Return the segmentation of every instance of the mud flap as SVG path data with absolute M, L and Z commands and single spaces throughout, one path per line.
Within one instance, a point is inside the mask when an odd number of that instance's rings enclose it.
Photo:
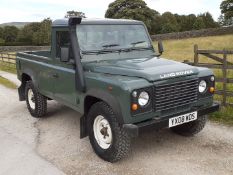
M 22 84 L 21 85 L 18 89 L 19 101 L 25 101 L 26 100 L 25 97 L 25 86 L 26 85 Z
M 87 137 L 88 135 L 86 121 L 86 117 L 84 114 L 80 119 L 80 137 L 81 139 Z

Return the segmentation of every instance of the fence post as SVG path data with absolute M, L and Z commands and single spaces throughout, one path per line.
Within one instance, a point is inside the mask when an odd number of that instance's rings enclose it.
M 226 98 L 227 90 L 227 56 L 226 51 L 224 48 L 223 61 L 223 65 L 222 69 L 223 73 L 223 101 L 222 105 L 225 106 L 226 106 L 227 96 Z
M 7 53 L 8 65 L 9 67 L 10 65 L 10 55 L 11 54 Z
M 198 49 L 198 45 L 196 43 L 194 46 L 194 65 L 197 66 L 199 61 Z

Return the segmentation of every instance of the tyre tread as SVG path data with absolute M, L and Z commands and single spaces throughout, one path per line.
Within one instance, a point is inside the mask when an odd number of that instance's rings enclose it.
M 180 135 L 190 137 L 188 136 L 193 136 L 197 134 L 203 130 L 206 124 L 207 120 L 207 116 L 199 116 L 197 120 L 192 122 L 181 125 L 171 128 L 172 131 Z
M 98 102 L 92 106 L 88 115 L 88 119 L 89 117 L 93 117 L 93 114 L 95 114 L 95 111 L 100 109 L 101 108 L 109 115 L 111 122 L 111 127 L 114 132 L 116 136 L 116 140 L 114 145 L 114 148 L 111 153 L 107 155 L 103 155 L 99 153 L 95 147 L 95 143 L 94 145 L 92 140 L 91 142 L 92 146 L 98 156 L 107 161 L 112 162 L 116 162 L 123 158 L 127 156 L 129 152 L 131 143 L 131 139 L 130 138 L 126 132 L 120 125 L 118 122 L 116 117 L 112 109 L 109 105 L 104 102 L 100 101 L 102 102 Z M 90 131 L 90 125 L 88 130 Z
M 47 111 L 47 98 L 38 92 L 38 91 L 34 86 L 32 81 L 28 81 L 26 84 L 25 91 L 26 101 L 27 107 L 31 115 L 36 118 L 40 118 L 44 116 L 45 116 L 45 115 Z M 27 93 L 28 89 L 32 89 L 32 90 L 34 94 L 36 106 L 35 105 L 35 110 L 33 110 L 30 106 L 28 101 L 28 97 Z

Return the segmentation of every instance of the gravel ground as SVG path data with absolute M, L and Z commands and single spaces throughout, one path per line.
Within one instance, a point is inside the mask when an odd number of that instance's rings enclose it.
M 121 175 L 135 175 L 153 174 L 164 175 L 194 175 L 198 174 L 202 175 L 217 175 L 221 174 L 228 175 L 233 175 L 233 128 L 209 122 L 203 132 L 194 137 L 188 138 L 179 136 L 174 134 L 167 129 L 159 131 L 147 131 L 132 141 L 132 149 L 129 156 L 121 161 L 114 164 L 105 162 L 97 157 L 90 146 L 88 138 L 79 140 L 79 121 L 80 115 L 76 112 L 58 103 L 51 101 L 48 106 L 48 113 L 47 117 L 39 120 L 31 118 L 27 110 L 25 102 L 18 102 L 17 91 L 8 89 L 0 85 L 0 156 L 0 175 L 18 174 L 23 174 L 27 175 L 34 174 L 47 174 L 51 175 L 66 174 L 76 174 Z

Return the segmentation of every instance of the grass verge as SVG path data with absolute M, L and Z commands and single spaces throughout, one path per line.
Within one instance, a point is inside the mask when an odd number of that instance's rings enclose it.
M 214 112 L 216 113 L 211 114 L 209 119 L 216 122 L 222 123 L 233 126 L 233 108 L 231 107 L 222 107 L 220 111 L 218 112 Z
M 0 76 L 0 84 L 2 84 L 4 86 L 8 88 L 14 89 L 18 88 L 17 87 L 15 84 L 8 80 Z
M 15 74 L 17 73 L 16 68 L 16 67 L 12 65 L 10 66 L 8 66 L 4 63 L 0 62 L 0 70 L 8 72 Z

